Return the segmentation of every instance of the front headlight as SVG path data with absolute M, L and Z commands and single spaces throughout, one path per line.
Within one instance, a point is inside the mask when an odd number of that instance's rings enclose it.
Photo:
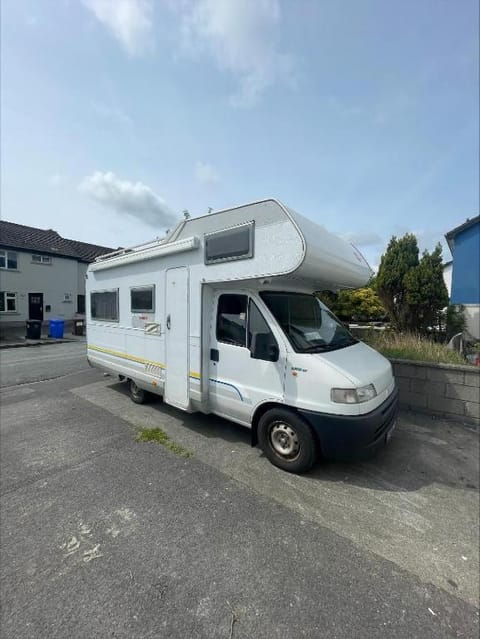
M 377 394 L 376 390 L 373 384 L 366 385 L 367 386 L 355 389 L 349 389 L 331 388 L 331 400 L 336 403 L 344 403 L 348 404 L 357 403 L 362 403 L 373 399 Z

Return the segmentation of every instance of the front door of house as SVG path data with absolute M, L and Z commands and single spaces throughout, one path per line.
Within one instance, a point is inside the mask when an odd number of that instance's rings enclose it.
M 28 293 L 29 311 L 29 320 L 38 320 L 43 321 L 43 293 Z

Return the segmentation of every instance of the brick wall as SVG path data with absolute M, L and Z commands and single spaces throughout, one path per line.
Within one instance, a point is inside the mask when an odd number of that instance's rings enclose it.
M 408 360 L 401 360 L 391 359 L 392 364 L 400 395 L 400 404 L 401 408 L 411 409 L 440 416 L 480 427 L 480 368 L 456 365 L 427 363 Z

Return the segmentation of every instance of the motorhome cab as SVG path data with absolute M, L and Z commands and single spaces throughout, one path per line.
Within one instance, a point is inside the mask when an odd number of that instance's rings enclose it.
M 387 442 L 396 420 L 397 393 L 390 363 L 377 352 L 355 338 L 317 298 L 314 291 L 364 286 L 371 274 L 367 262 L 355 248 L 275 200 L 270 199 L 182 221 L 166 238 L 99 258 L 87 270 L 87 327 L 88 359 L 91 364 L 118 375 L 129 381 L 131 398 L 138 403 L 144 401 L 148 392 L 159 394 L 169 404 L 183 410 L 217 414 L 252 429 L 252 446 L 258 443 L 272 463 L 290 472 L 303 472 L 310 468 L 319 454 L 334 459 L 369 454 Z

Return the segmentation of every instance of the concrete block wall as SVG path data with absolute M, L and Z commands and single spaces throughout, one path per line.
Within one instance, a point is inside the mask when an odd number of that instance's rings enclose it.
M 480 427 L 480 368 L 457 365 L 427 363 L 410 360 L 401 360 L 391 359 L 392 365 L 399 390 L 400 404 L 401 408 L 414 410 L 431 414 Z

